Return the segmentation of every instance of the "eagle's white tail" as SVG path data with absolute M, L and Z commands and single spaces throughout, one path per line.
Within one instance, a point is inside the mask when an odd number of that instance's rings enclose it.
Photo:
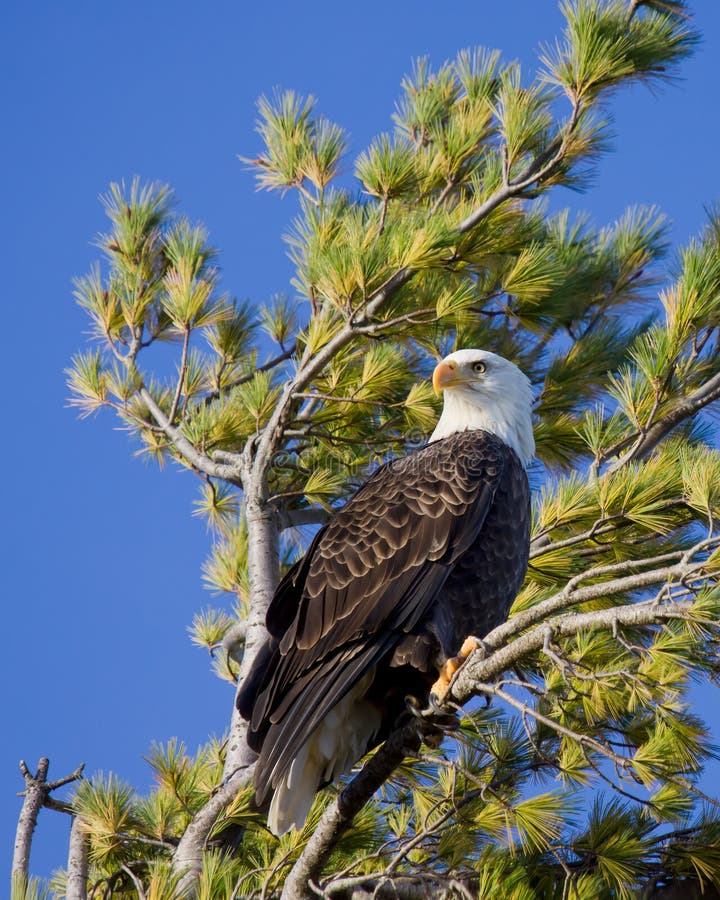
M 307 818 L 319 786 L 325 782 L 334 781 L 350 770 L 355 762 L 365 753 L 369 742 L 378 730 L 381 722 L 380 711 L 363 698 L 375 674 L 373 670 L 365 676 L 328 714 L 296 755 L 287 773 L 275 787 L 268 815 L 268 826 L 273 833 L 280 836 L 293 827 L 301 830 Z

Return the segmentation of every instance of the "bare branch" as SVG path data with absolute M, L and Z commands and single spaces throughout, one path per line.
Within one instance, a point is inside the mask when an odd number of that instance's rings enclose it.
M 72 816 L 75 815 L 71 804 L 49 796 L 44 800 L 43 807 Z
M 308 525 L 323 524 L 328 521 L 330 514 L 328 510 L 318 507 L 309 507 L 300 509 L 282 510 L 279 511 L 279 526 L 281 530 L 293 527 L 297 527 Z
M 47 789 L 49 793 L 61 787 L 80 779 L 84 770 L 85 764 L 82 763 L 69 775 L 55 781 L 47 783 Z
M 128 867 L 130 866 L 123 864 L 120 869 L 125 872 L 130 878 L 138 894 L 138 900 L 147 900 L 147 895 L 145 891 L 141 879 Z
M 24 760 L 20 760 L 20 769 L 25 781 L 24 799 L 17 826 L 12 868 L 12 878 L 28 880 L 29 864 L 33 833 L 36 826 L 40 809 L 45 805 L 52 790 L 81 778 L 84 765 L 80 765 L 71 775 L 53 782 L 47 782 L 47 774 L 49 766 L 49 759 L 44 757 L 39 760 L 36 774 L 32 775 Z
M 445 877 L 440 873 L 423 872 L 417 875 L 402 874 L 391 878 L 381 874 L 373 874 L 334 880 L 322 891 L 318 888 L 315 896 L 324 896 L 339 900 L 343 898 L 350 900 L 430 900 L 430 898 L 443 898 L 447 900 L 458 895 L 468 900 L 474 900 L 478 895 L 478 877 L 474 876 L 461 881 L 450 876 Z
M 256 655 L 266 639 L 266 613 L 280 579 L 279 550 L 279 525 L 277 512 L 264 494 L 268 485 L 262 484 L 259 489 L 260 495 L 256 494 L 246 497 L 245 516 L 248 532 L 247 569 L 252 600 L 247 618 L 247 627 L 244 653 L 238 674 L 238 691 L 252 668 Z M 247 725 L 234 704 L 229 731 L 224 772 L 226 780 L 237 769 L 245 768 L 255 761 L 255 756 L 246 743 Z
M 42 807 L 47 790 L 46 778 L 49 764 L 48 758 L 40 758 L 35 777 L 31 774 L 24 761 L 20 760 L 20 768 L 26 783 L 23 806 L 19 817 L 16 835 L 12 868 L 12 877 L 28 879 L 30 854 L 33 833 L 36 826 L 38 814 Z
M 430 210 L 430 214 L 431 216 L 439 210 L 454 188 L 456 186 L 457 182 L 455 177 L 451 176 L 447 180 L 446 184 L 439 194 Z

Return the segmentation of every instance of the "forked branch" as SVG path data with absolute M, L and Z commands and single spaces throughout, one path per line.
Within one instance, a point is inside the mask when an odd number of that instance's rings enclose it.
M 47 781 L 49 759 L 44 757 L 39 760 L 36 773 L 32 775 L 24 760 L 20 760 L 20 769 L 25 781 L 25 790 L 21 793 L 24 798 L 17 827 L 12 867 L 12 879 L 27 882 L 29 871 L 29 863 L 33 834 L 40 810 L 46 803 L 51 792 L 81 778 L 85 764 L 80 765 L 72 774 L 51 782 Z

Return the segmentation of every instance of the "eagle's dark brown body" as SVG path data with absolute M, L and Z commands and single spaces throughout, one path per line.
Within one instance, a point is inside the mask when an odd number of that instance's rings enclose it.
M 530 518 L 528 481 L 524 467 L 514 451 L 493 434 L 484 431 L 463 431 L 430 444 L 377 470 L 350 500 L 316 536 L 306 555 L 289 571 L 279 587 L 267 613 L 268 640 L 238 698 L 239 711 L 250 721 L 248 742 L 260 754 L 255 776 L 256 797 L 260 803 L 279 785 L 290 797 L 300 776 L 292 767 L 301 769 L 307 755 L 315 761 L 313 795 L 322 781 L 336 777 L 363 753 L 383 739 L 405 710 L 405 696 L 412 695 L 424 702 L 442 664 L 457 653 L 467 635 L 482 636 L 504 620 L 525 575 L 528 559 Z M 347 729 L 351 744 L 337 749 L 337 760 L 330 759 L 333 735 Z

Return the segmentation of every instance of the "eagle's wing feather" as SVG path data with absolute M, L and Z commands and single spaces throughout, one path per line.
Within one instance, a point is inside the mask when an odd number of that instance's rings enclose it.
M 269 752 L 261 755 L 255 777 L 256 796 L 260 803 L 269 788 L 275 785 L 309 737 L 333 707 L 342 699 L 349 687 L 357 683 L 379 658 L 391 648 L 393 639 L 389 636 L 370 647 L 346 648 L 340 658 L 325 660 L 301 678 L 293 695 L 294 702 L 288 703 L 283 717 L 270 727 L 264 748 L 268 747 Z M 323 690 L 318 690 L 317 684 L 323 684 Z
M 277 643 L 263 683 L 253 685 L 252 697 L 241 691 L 240 710 L 251 711 L 250 731 L 261 735 L 262 752 L 254 780 L 259 801 L 282 774 L 328 711 L 426 615 L 456 559 L 474 542 L 482 526 L 507 458 L 507 450 L 495 436 L 470 432 L 436 443 L 380 468 L 317 535 L 305 557 L 288 572 L 268 609 L 267 626 Z

